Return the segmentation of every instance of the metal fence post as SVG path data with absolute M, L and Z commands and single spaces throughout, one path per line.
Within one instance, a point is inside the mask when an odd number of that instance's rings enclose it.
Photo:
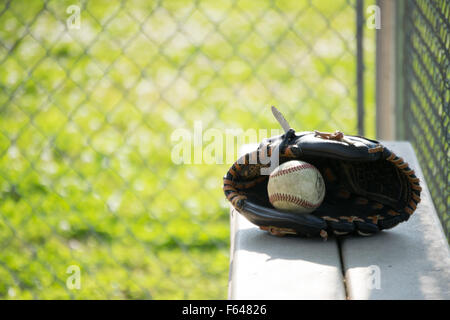
M 394 140 L 395 138 L 395 88 L 395 1 L 385 0 L 378 0 L 376 4 L 380 7 L 381 17 L 381 28 L 377 30 L 376 35 L 376 131 L 377 139 L 388 140 Z
M 356 7 L 356 31 L 357 53 L 357 115 L 358 119 L 357 123 L 358 127 L 358 134 L 364 137 L 365 133 L 364 118 L 365 114 L 364 109 L 364 65 L 363 36 L 364 18 L 363 14 L 364 0 L 357 0 Z
M 397 140 L 405 140 L 406 137 L 405 132 L 405 127 L 404 123 L 405 119 L 404 112 L 404 70 L 403 68 L 405 63 L 404 60 L 404 42 L 405 32 L 404 24 L 405 0 L 400 0 L 395 2 L 396 5 L 395 10 L 395 47 L 396 45 L 395 54 L 395 75 L 394 79 L 395 83 L 395 118 L 396 116 L 395 135 Z

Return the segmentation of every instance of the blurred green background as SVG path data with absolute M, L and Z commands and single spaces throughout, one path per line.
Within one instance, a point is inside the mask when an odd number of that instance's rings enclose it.
M 171 157 L 173 142 L 170 135 L 179 127 L 193 132 L 194 121 L 201 121 L 203 129 L 279 129 L 268 108 L 275 104 L 297 130 L 343 131 L 348 134 L 357 134 L 356 97 L 356 24 L 355 1 L 336 0 L 308 1 L 301 0 L 271 1 L 66 1 L 1 1 L 0 15 L 0 299 L 226 299 L 227 293 L 229 250 L 229 228 L 228 205 L 221 190 L 222 178 L 230 164 L 173 164 Z M 366 136 L 374 139 L 374 31 L 364 27 Z M 66 285 L 70 265 L 80 266 L 81 289 L 70 290 Z M 69 5 L 80 7 L 79 29 L 68 29 Z

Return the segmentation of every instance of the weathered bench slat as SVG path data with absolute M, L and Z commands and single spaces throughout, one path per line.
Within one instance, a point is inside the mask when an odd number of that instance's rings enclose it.
M 335 238 L 325 242 L 320 239 L 302 239 L 294 237 L 286 237 L 278 238 L 260 230 L 231 208 L 232 229 L 235 230 L 232 235 L 229 294 L 229 299 L 342 299 L 346 298 L 343 282 L 343 276 L 340 264 L 338 247 Z
M 350 237 L 342 240 L 342 256 L 348 294 L 350 299 L 450 299 L 450 254 L 448 244 L 434 207 L 421 170 L 411 144 L 407 142 L 382 142 L 386 146 L 405 159 L 421 180 L 422 189 L 421 202 L 409 220 L 390 230 L 387 230 L 368 238 Z

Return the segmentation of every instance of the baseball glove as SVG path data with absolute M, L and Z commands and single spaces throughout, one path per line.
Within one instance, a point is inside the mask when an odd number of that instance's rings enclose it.
M 340 132 L 331 133 L 317 132 L 295 132 L 276 108 L 272 107 L 273 113 L 285 131 L 283 135 L 264 139 L 255 151 L 246 154 L 237 160 L 225 175 L 223 188 L 225 195 L 237 211 L 243 215 L 251 222 L 274 235 L 291 234 L 310 237 L 319 236 L 326 238 L 330 232 L 338 236 L 355 233 L 365 236 L 370 235 L 384 229 L 393 228 L 401 222 L 408 220 L 415 210 L 420 200 L 421 187 L 417 178 L 406 162 L 377 141 L 358 136 L 347 136 Z M 292 160 L 301 160 L 314 165 L 320 172 L 324 179 L 326 191 L 325 197 L 321 205 L 310 214 L 299 214 L 275 209 L 270 203 L 267 191 L 268 173 L 271 163 L 277 160 L 279 164 Z

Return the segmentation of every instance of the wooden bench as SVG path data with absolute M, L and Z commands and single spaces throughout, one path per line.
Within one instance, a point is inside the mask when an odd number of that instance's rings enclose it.
M 327 240 L 289 237 L 278 238 L 260 230 L 232 208 L 230 212 L 231 234 L 231 243 L 229 289 L 229 299 L 416 299 L 450 299 L 450 251 L 449 246 L 433 204 L 421 170 L 411 145 L 407 142 L 383 142 L 386 146 L 405 159 L 421 180 L 422 189 L 421 201 L 412 217 L 407 221 L 392 229 L 384 231 L 370 237 L 349 237 L 338 239 L 331 237 Z M 256 147 L 248 144 L 240 151 L 242 153 Z

